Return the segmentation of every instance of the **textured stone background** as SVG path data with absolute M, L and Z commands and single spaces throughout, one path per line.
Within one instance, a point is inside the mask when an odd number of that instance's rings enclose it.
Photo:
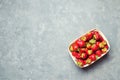
M 120 50 L 119 48 L 120 46 L 120 0 L 0 0 L 0 80 L 119 80 L 120 78 L 120 56 L 119 58 Z M 76 38 L 92 28 L 98 28 L 105 34 L 109 41 L 111 45 L 111 49 L 108 55 L 89 67 L 85 69 L 81 69 L 76 66 L 69 55 L 67 49 L 70 42 Z

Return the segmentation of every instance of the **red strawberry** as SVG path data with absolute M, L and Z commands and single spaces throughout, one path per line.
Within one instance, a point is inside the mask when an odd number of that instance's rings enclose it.
M 83 60 L 84 64 L 85 66 L 86 64 L 86 60 Z
M 85 42 L 79 39 L 76 41 L 76 45 L 77 43 L 79 47 L 85 47 Z
M 79 59 L 78 61 L 77 59 L 77 65 L 80 66 L 80 67 L 85 65 L 85 62 L 84 61 Z
M 78 59 L 82 58 L 81 57 L 80 53 L 78 53 L 78 55 L 77 53 L 75 57 Z
M 95 31 L 94 34 L 99 34 L 99 32 L 97 31 Z
M 100 57 L 102 53 L 102 51 L 101 50 L 97 50 L 96 52 L 96 56 L 97 55 Z
M 95 44 L 92 45 L 92 50 L 95 51 L 99 49 L 99 47 Z
M 87 41 L 87 37 L 86 36 L 82 36 L 80 39 L 80 40 L 85 41 Z
M 85 53 L 81 53 L 80 56 L 81 59 L 86 59 L 87 58 L 87 54 Z
M 92 29 L 91 34 L 94 35 L 95 31 L 93 30 Z
M 81 52 L 86 52 L 86 48 L 80 48 L 80 52 L 83 53 Z
M 108 45 L 104 46 L 108 49 Z
M 98 40 L 103 41 L 104 40 L 102 36 L 100 34 L 100 39 Z
M 89 58 L 93 61 L 97 60 L 96 59 L 96 55 L 94 54 L 90 55 Z
M 89 58 L 85 61 L 87 65 L 88 64 L 89 64 L 93 61 Z
M 76 43 L 74 43 L 69 47 L 71 48 L 69 48 L 72 53 L 72 51 L 76 51 L 80 48 L 79 47 Z
M 91 32 L 90 32 L 86 34 L 87 40 L 90 40 L 92 37 L 93 36 Z
M 72 52 L 72 56 L 76 57 L 78 54 L 77 52 Z
M 90 55 L 93 53 L 93 50 L 86 50 L 86 52 L 89 56 Z
M 93 35 L 96 40 L 99 40 L 100 38 L 100 34 L 97 32 L 95 32 L 94 35 Z
M 96 45 L 99 46 L 100 42 L 96 42 Z

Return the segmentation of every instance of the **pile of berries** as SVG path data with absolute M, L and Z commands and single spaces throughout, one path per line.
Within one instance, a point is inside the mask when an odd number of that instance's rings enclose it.
M 89 65 L 96 61 L 98 59 L 102 57 L 102 55 L 106 54 L 106 53 L 108 50 L 108 46 L 107 42 L 102 36 L 99 32 L 100 31 L 94 30 L 91 31 L 86 34 L 82 36 L 71 44 L 69 48 L 70 51 L 72 55 L 75 59 L 76 62 L 79 67 L 84 67 L 85 65 Z

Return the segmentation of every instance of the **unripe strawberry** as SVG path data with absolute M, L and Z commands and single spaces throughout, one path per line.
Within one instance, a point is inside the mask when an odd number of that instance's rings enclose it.
M 93 44 L 97 42 L 96 41 L 95 39 L 91 39 L 90 41 L 89 39 L 89 43 Z
M 86 52 L 89 56 L 90 55 L 93 53 L 93 50 L 86 50 Z
M 91 49 L 91 45 L 92 46 L 88 41 L 86 44 L 86 48 L 89 49 Z
M 97 61 L 99 58 L 99 56 L 98 55 L 95 56 L 96 58 Z
M 107 43 L 105 40 L 103 41 L 102 42 L 104 46 L 108 44 Z
M 99 44 L 99 48 L 104 48 L 104 44 L 102 42 L 100 43 Z
M 87 37 L 86 36 L 82 36 L 80 39 L 80 40 L 85 41 L 87 41 Z
M 103 53 L 106 53 L 107 49 L 105 46 L 102 50 Z
M 86 61 L 86 64 L 91 64 L 92 61 L 89 57 Z

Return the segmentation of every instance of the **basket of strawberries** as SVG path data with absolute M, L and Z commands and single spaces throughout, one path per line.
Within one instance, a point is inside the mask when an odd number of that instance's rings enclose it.
M 94 30 L 91 30 L 86 33 L 77 39 L 72 42 L 69 47 L 69 50 L 68 50 L 70 54 L 70 55 L 75 63 L 75 64 L 81 68 L 83 68 L 89 66 L 95 62 L 99 59 L 103 57 L 103 56 L 107 54 L 107 53 L 110 49 L 110 45 L 108 41 L 104 35 L 101 31 L 97 29 L 92 29 Z

